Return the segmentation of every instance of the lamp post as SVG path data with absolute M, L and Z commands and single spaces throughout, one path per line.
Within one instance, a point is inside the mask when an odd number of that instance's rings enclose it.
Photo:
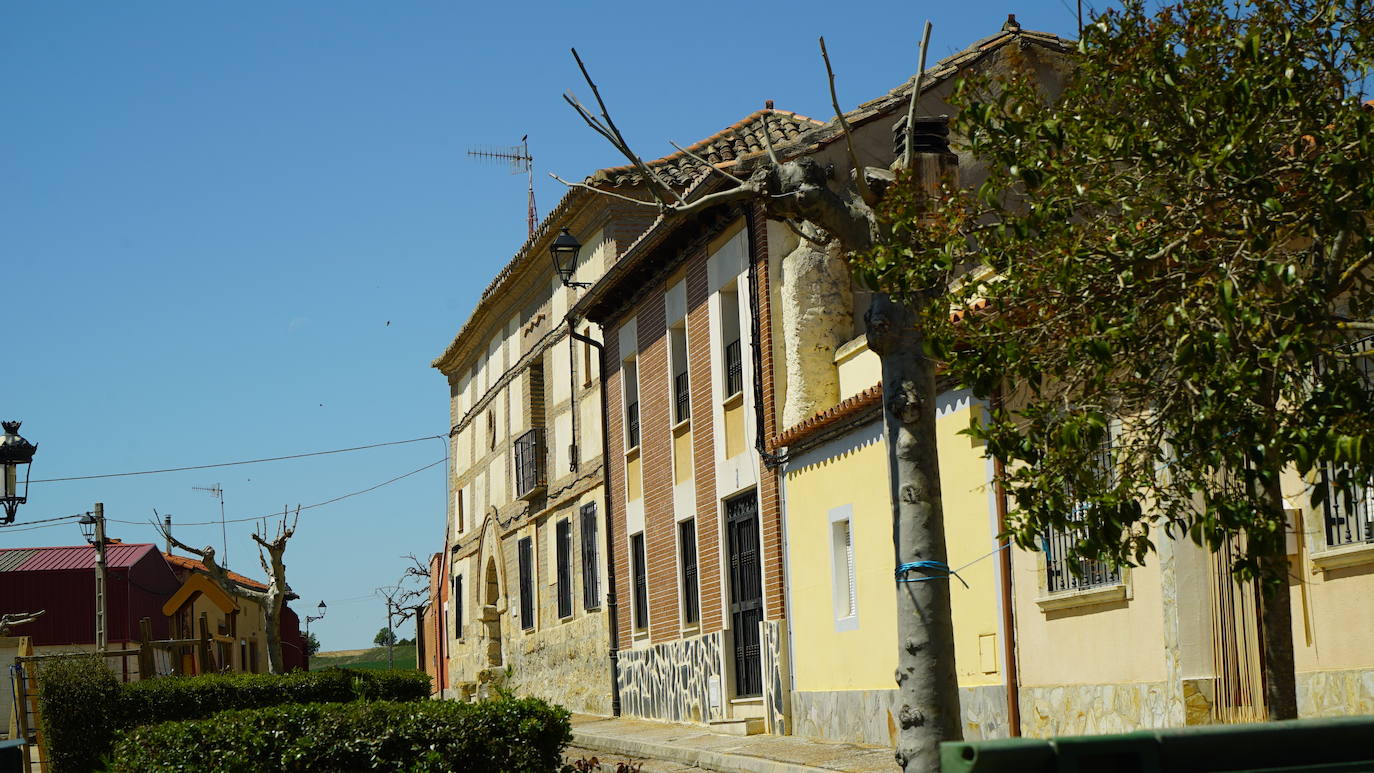
M 107 646 L 106 607 L 106 584 L 107 578 L 105 521 L 102 503 L 97 502 L 94 506 L 94 513 L 84 515 L 79 521 L 81 529 L 88 542 L 95 546 L 96 554 L 96 651 L 103 652 Z
M 580 288 L 591 287 L 589 283 L 571 281 L 575 269 L 577 257 L 582 245 L 570 232 L 569 228 L 563 227 L 560 233 L 550 246 L 550 251 L 556 273 L 565 287 Z
M 0 438 L 0 499 L 4 512 L 3 524 L 12 523 L 15 519 L 18 506 L 26 502 L 29 479 L 29 469 L 37 447 L 18 434 L 22 421 L 5 421 L 0 423 L 3 427 L 4 433 Z M 22 492 L 19 483 L 18 469 L 22 465 L 24 469 Z
M 327 612 L 327 605 L 322 599 L 318 605 L 319 615 L 308 615 L 305 617 L 306 627 L 306 634 L 307 644 L 308 644 L 310 632 L 310 624 L 314 621 L 320 620 L 324 618 Z

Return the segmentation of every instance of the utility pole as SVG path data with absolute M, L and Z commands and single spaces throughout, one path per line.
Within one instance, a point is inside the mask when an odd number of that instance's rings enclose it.
M 103 653 L 107 647 L 106 602 L 106 591 L 107 573 L 105 520 L 102 503 L 98 502 L 94 506 L 94 541 L 96 553 L 96 646 L 98 651 Z
M 388 669 L 394 669 L 394 658 L 393 651 L 395 640 L 395 633 L 393 627 L 393 602 L 389 597 L 386 601 L 387 605 L 387 641 Z

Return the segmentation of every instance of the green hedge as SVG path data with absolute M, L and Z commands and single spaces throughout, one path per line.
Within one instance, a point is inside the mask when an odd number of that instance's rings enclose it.
M 143 726 L 125 732 L 116 744 L 111 770 L 117 773 L 167 773 L 192 770 L 219 773 L 378 771 L 501 773 L 532 771 L 543 773 L 560 769 L 562 750 L 572 738 L 568 711 L 536 699 L 508 698 L 479 703 L 429 702 L 416 703 L 364 702 L 296 705 L 218 713 L 214 718 Z
M 417 701 L 430 696 L 430 676 L 418 671 L 357 671 L 333 668 L 315 672 L 297 671 L 282 675 L 232 674 L 161 678 L 120 685 L 101 660 L 94 657 L 56 659 L 44 665 L 40 682 L 40 701 L 46 747 L 54 762 L 53 773 L 86 773 L 96 767 L 101 757 L 109 754 L 116 731 L 141 725 L 206 717 L 226 709 L 249 709 L 296 703 L 340 703 L 361 698 L 371 700 Z

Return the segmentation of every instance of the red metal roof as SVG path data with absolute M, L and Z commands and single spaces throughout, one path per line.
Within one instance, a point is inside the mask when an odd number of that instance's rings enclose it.
M 95 565 L 95 548 L 89 545 L 73 546 L 18 548 L 0 549 L 0 572 L 83 570 L 93 569 Z M 157 551 L 154 544 L 114 543 L 107 546 L 106 563 L 109 568 L 126 568 L 132 566 L 148 553 Z M 17 555 L 28 554 L 23 561 L 17 560 Z

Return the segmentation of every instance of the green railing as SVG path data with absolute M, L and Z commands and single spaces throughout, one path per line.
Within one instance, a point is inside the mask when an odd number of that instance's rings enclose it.
M 950 742 L 941 745 L 942 773 L 1219 773 L 1223 771 L 1239 773 L 1342 773 L 1374 770 L 1374 716 L 1363 716 L 1238 725 L 1222 725 L 1140 731 L 1125 734 L 1031 739 L 1020 738 L 973 742 Z

